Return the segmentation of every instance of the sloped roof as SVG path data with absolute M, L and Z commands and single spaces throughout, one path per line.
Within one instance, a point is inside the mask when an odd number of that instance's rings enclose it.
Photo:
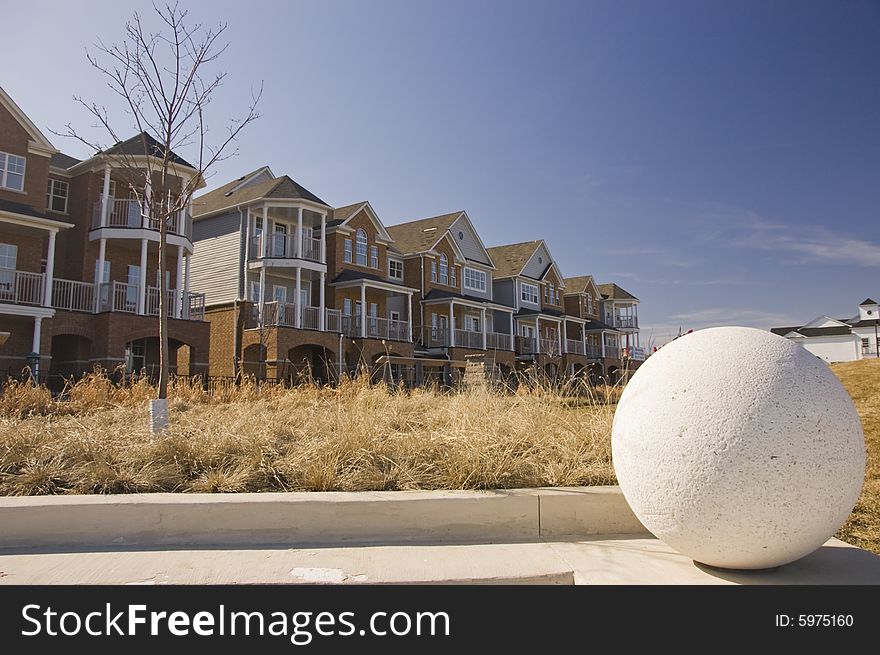
M 237 185 L 263 168 L 261 167 L 214 190 L 195 198 L 193 202 L 194 215 L 199 216 L 213 213 L 222 209 L 264 198 L 291 199 L 303 199 L 325 205 L 328 204 L 285 175 L 248 185 L 233 191 Z
M 400 252 L 407 255 L 424 252 L 430 249 L 451 226 L 462 213 L 461 211 L 417 220 L 386 227 Z
M 334 208 L 332 212 L 332 220 L 334 225 L 340 224 L 351 218 L 353 216 L 363 207 L 367 204 L 367 201 L 362 201 L 341 207 Z M 330 224 L 328 221 L 328 227 Z
M 858 306 L 874 305 L 878 304 L 876 301 L 871 299 L 872 298 L 868 298 Z
M 852 333 L 850 326 L 838 326 L 815 328 L 811 328 L 796 326 L 791 327 L 771 328 L 771 333 L 783 336 L 794 332 L 805 337 L 825 336 L 848 335 Z
M 368 280 L 401 286 L 405 286 L 403 282 L 399 280 L 388 279 L 372 273 L 360 271 L 352 269 L 343 269 L 330 283 L 335 283 L 346 282 L 358 280 Z
M 578 276 L 566 278 L 564 280 L 565 287 L 568 291 L 568 293 L 580 293 L 586 290 L 591 284 L 595 285 L 592 275 L 586 275 L 584 276 Z
M 601 294 L 606 297 L 613 300 L 639 300 L 635 296 L 626 291 L 615 283 L 598 284 L 597 287 Z
M 534 240 L 525 242 L 492 247 L 487 249 L 496 267 L 492 277 L 497 278 L 515 276 L 520 274 L 525 265 L 541 244 L 541 240 Z
M 0 211 L 43 219 L 58 222 L 56 223 L 66 224 L 66 222 L 37 210 L 29 205 L 11 201 L 0 198 Z
M 81 160 L 75 158 L 60 152 L 57 152 L 50 157 L 50 166 L 51 166 L 63 169 L 67 169 L 81 162 Z
M 160 143 L 147 132 L 143 132 L 123 141 L 119 142 L 109 148 L 95 154 L 126 155 L 136 156 L 139 155 L 147 155 L 162 159 L 164 155 L 164 145 Z M 169 151 L 169 160 L 174 163 L 191 168 L 195 167 L 172 151 Z

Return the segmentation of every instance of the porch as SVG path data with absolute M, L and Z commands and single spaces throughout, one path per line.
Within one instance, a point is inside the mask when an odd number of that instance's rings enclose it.
M 513 339 L 513 309 L 488 303 L 484 304 L 461 299 L 450 298 L 424 302 L 424 321 L 419 337 L 422 347 L 428 349 L 439 349 L 456 348 L 474 350 L 495 350 L 512 351 L 514 346 Z

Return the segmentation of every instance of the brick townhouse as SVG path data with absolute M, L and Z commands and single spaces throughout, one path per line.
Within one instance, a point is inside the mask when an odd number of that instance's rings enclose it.
M 39 361 L 40 374 L 71 375 L 89 370 L 96 364 L 111 370 L 122 363 L 129 371 L 154 370 L 158 365 L 158 299 L 162 283 L 158 270 L 158 225 L 152 217 L 152 209 L 133 198 L 121 157 L 155 164 L 160 145 L 148 137 L 146 149 L 141 134 L 82 161 L 59 152 L 0 88 L 0 341 L 0 367 L 14 376 L 28 360 Z M 172 372 L 189 374 L 207 370 L 210 325 L 203 321 L 203 297 L 188 290 L 192 250 L 190 210 L 174 217 L 167 239 L 169 247 L 164 282 L 167 289 Z M 173 174 L 179 183 L 198 174 L 192 166 L 172 153 Z
M 413 294 L 417 291 L 404 282 L 403 260 L 393 240 L 368 201 L 335 208 L 287 176 L 276 176 L 265 166 L 195 199 L 193 288 L 205 293 L 206 317 L 211 325 L 211 373 L 217 375 L 232 376 L 241 370 L 266 378 L 294 379 L 307 372 L 324 382 L 364 365 L 372 370 L 381 356 L 412 357 Z M 389 374 L 401 376 L 399 364 Z

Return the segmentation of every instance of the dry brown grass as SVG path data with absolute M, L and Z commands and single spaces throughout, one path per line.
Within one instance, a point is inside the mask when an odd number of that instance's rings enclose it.
M 393 392 L 360 379 L 332 388 L 305 385 L 292 390 L 249 382 L 207 394 L 197 384 L 176 384 L 168 395 L 173 428 L 160 438 L 149 435 L 146 400 L 155 394 L 144 380 L 124 388 L 115 387 L 99 373 L 68 389 L 65 402 L 52 401 L 44 390 L 27 384 L 9 386 L 0 401 L 0 494 L 119 493 L 162 491 L 222 492 L 300 490 L 478 489 L 614 483 L 609 438 L 614 406 L 603 402 L 619 393 L 612 389 L 596 394 L 574 395 L 539 386 L 502 394 L 479 388 L 453 393 L 429 389 Z
M 852 397 L 861 419 L 864 430 L 867 453 L 867 463 L 865 480 L 861 495 L 851 515 L 836 536 L 847 542 L 880 554 L 880 361 L 868 359 L 860 361 L 832 365 L 832 368 Z

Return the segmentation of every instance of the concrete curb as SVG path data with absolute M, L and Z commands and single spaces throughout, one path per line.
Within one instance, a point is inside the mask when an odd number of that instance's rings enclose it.
M 0 497 L 0 549 L 160 547 L 180 547 L 279 544 L 298 546 L 381 544 L 501 543 L 608 534 L 647 534 L 627 504 L 618 486 L 478 491 L 330 492 L 239 494 L 143 494 L 103 496 Z

